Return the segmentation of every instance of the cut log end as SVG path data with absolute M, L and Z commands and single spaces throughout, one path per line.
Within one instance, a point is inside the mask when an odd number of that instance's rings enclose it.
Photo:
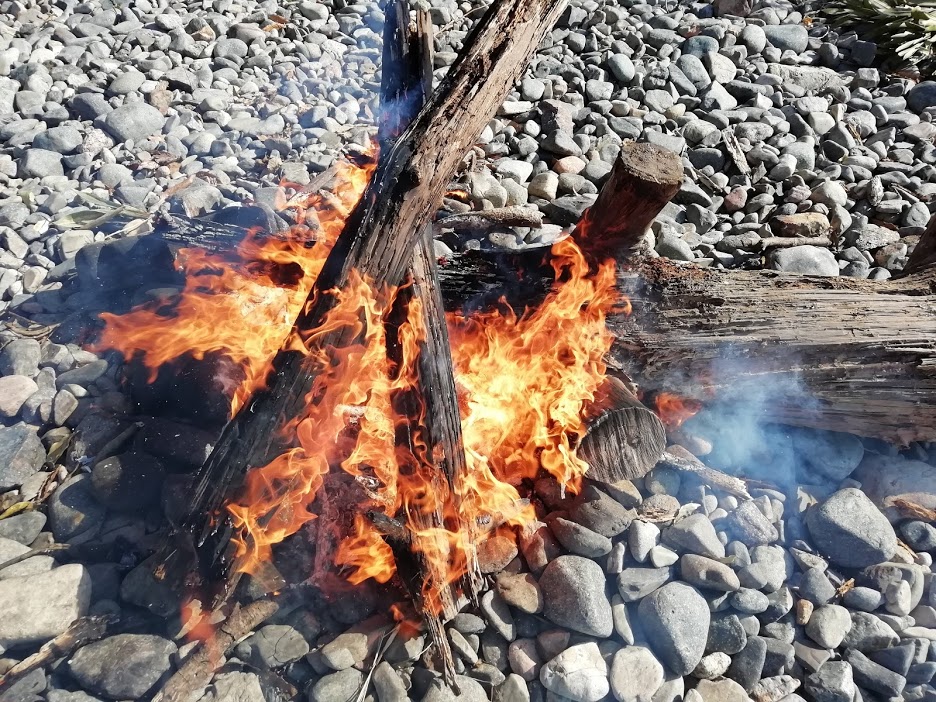
M 588 434 L 582 439 L 577 454 L 589 464 L 587 477 L 597 481 L 610 483 L 624 478 L 635 480 L 647 474 L 660 459 L 666 444 L 665 430 L 659 417 L 641 403 L 619 379 L 610 376 L 603 386 L 599 397 L 592 408 Z
M 680 185 L 683 175 L 683 167 L 681 161 L 675 153 L 649 143 L 630 142 L 623 145 L 617 160 L 618 167 L 631 178 L 648 183 L 653 183 L 668 188 Z
M 675 153 L 648 143 L 627 142 L 623 145 L 609 177 L 593 206 L 587 211 L 573 236 L 594 259 L 612 257 L 625 262 L 638 252 L 640 240 L 653 220 L 678 191 L 683 178 L 683 167 L 680 158 Z

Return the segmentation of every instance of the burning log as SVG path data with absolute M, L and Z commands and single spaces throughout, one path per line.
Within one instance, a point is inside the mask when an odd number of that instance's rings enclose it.
M 555 0 L 496 0 L 475 30 L 462 57 L 409 126 L 381 157 L 376 171 L 358 207 L 353 212 L 329 256 L 293 329 L 299 334 L 317 329 L 337 303 L 334 291 L 344 288 L 354 272 L 366 281 L 374 291 L 401 283 L 426 224 L 441 202 L 447 186 L 464 153 L 493 114 L 525 66 L 527 59 L 557 18 L 564 4 Z M 202 468 L 184 528 L 194 539 L 192 546 L 198 555 L 205 584 L 224 583 L 222 600 L 231 590 L 243 565 L 231 545 L 234 527 L 221 508 L 250 468 L 264 466 L 289 447 L 280 430 L 289 421 L 302 416 L 318 370 L 305 353 L 285 348 L 275 356 L 267 388 L 256 392 L 250 402 L 226 426 L 215 449 Z M 354 341 L 355 331 L 348 325 L 326 329 L 316 339 L 317 349 L 344 349 Z M 452 406 L 448 423 L 457 425 L 457 406 Z M 433 280 L 424 260 L 422 281 Z M 290 518 L 278 508 L 271 520 Z M 430 395 L 441 386 L 437 385 L 428 389 Z M 455 461 L 456 451 L 446 455 Z M 420 285 L 419 264 L 415 274 Z M 444 382 L 444 372 L 436 375 Z
M 756 402 L 769 421 L 851 433 L 902 444 L 936 439 L 936 260 L 930 260 L 936 250 L 936 223 L 933 219 L 901 277 L 886 281 L 790 275 L 769 271 L 713 270 L 657 259 L 632 259 L 630 269 L 617 272 L 617 290 L 632 301 L 633 313 L 611 315 L 607 323 L 617 339 L 611 353 L 616 364 L 646 392 L 670 391 L 698 401 Z M 439 271 L 448 304 L 455 310 L 472 294 L 494 297 L 509 293 L 513 282 L 503 283 L 504 270 L 476 263 L 464 272 L 456 263 Z

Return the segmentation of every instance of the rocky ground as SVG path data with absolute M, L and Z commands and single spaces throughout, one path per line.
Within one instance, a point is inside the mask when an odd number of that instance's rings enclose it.
M 203 458 L 214 435 L 189 425 L 140 415 L 124 389 L 119 359 L 89 353 L 78 342 L 94 313 L 143 299 L 158 284 L 123 266 L 125 223 L 145 234 L 148 214 L 164 207 L 199 216 L 231 205 L 276 203 L 283 180 L 304 185 L 348 144 L 367 142 L 377 109 L 382 13 L 375 2 L 236 2 L 32 3 L 5 0 L 0 9 L 0 305 L 5 313 L 0 359 L 0 563 L 55 543 L 74 550 L 37 555 L 0 569 L 0 673 L 86 614 L 148 612 L 146 632 L 109 636 L 30 674 L 0 694 L 0 702 L 81 702 L 146 699 L 190 652 L 176 613 L 178 605 L 136 567 L 161 539 L 174 490 Z M 518 550 L 495 569 L 481 607 L 459 615 L 448 627 L 463 690 L 457 698 L 438 684 L 423 635 L 401 636 L 373 663 L 386 622 L 368 598 L 336 610 L 298 602 L 242 642 L 200 697 L 203 702 L 281 700 L 276 681 L 285 680 L 311 702 L 344 702 L 369 679 L 368 699 L 379 700 L 699 702 L 835 702 L 936 699 L 936 596 L 931 569 L 936 533 L 933 524 L 880 508 L 888 497 L 905 493 L 936 508 L 936 447 L 916 444 L 904 452 L 846 435 L 784 429 L 772 435 L 770 454 L 748 457 L 748 469 L 790 468 L 783 483 L 743 500 L 707 489 L 682 474 L 660 468 L 636 484 L 588 485 L 579 497 L 561 500 L 549 480 L 535 486 L 542 519 L 521 536 Z M 624 138 L 651 141 L 683 155 L 687 181 L 646 237 L 650 252 L 711 267 L 762 266 L 798 273 L 884 279 L 900 269 L 933 210 L 936 196 L 936 85 L 880 73 L 874 44 L 803 18 L 807 9 L 781 0 L 722 0 L 692 3 L 575 0 L 479 140 L 473 165 L 461 175 L 475 208 L 515 205 L 539 208 L 548 219 L 544 228 L 486 231 L 438 242 L 440 255 L 450 247 L 519 247 L 551 240 L 593 201 Z M 438 77 L 453 61 L 479 8 L 470 3 L 433 2 Z M 766 251 L 763 242 L 777 237 L 802 239 Z

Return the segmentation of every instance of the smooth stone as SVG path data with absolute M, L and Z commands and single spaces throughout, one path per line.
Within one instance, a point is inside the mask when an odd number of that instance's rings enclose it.
M 835 649 L 842 643 L 852 626 L 851 618 L 848 610 L 838 605 L 826 605 L 816 608 L 813 612 L 805 629 L 807 636 L 823 648 Z
M 545 617 L 556 624 L 587 635 L 605 638 L 611 635 L 613 628 L 611 605 L 605 593 L 605 573 L 598 564 L 584 557 L 570 555 L 557 558 L 548 564 L 539 579 L 539 585 L 543 595 L 544 605 L 543 612 Z
M 664 668 L 649 649 L 642 646 L 630 646 L 617 651 L 612 661 L 610 673 L 610 686 L 617 702 L 641 702 L 651 699 L 664 682 Z
M 694 554 L 687 554 L 680 557 L 680 572 L 683 580 L 691 585 L 700 588 L 725 592 L 735 592 L 741 587 L 738 577 L 730 567 L 718 561 Z
M 804 275 L 827 276 L 836 276 L 840 273 L 838 264 L 833 253 L 825 248 L 809 245 L 802 245 L 773 250 L 769 257 L 769 265 L 773 270 Z
M 139 699 L 152 689 L 172 668 L 172 657 L 177 649 L 171 641 L 158 636 L 142 634 L 118 634 L 90 644 L 80 649 L 68 659 L 68 669 L 71 674 L 85 690 L 113 699 Z
M 725 557 L 725 547 L 719 539 L 714 527 L 705 514 L 695 513 L 677 522 L 663 531 L 662 539 L 664 543 L 674 546 L 677 550 L 717 559 Z
M 628 603 L 637 601 L 654 591 L 672 579 L 672 570 L 668 568 L 642 568 L 632 567 L 624 570 L 618 577 L 618 590 L 623 601 Z
M 608 694 L 610 687 L 608 676 L 608 667 L 596 643 L 591 642 L 576 645 L 570 647 L 543 665 L 538 679 L 547 690 L 576 702 L 598 702 Z
M 0 611 L 5 613 L 0 619 L 0 648 L 30 644 L 43 643 L 62 633 L 77 619 L 87 614 L 91 596 L 91 579 L 85 567 L 79 564 L 67 564 L 43 573 L 0 581 Z
M 808 509 L 806 521 L 810 533 L 820 552 L 831 561 L 843 567 L 862 568 L 889 560 L 897 550 L 897 539 L 893 528 L 886 518 L 862 491 L 854 488 L 846 488 L 835 493 L 819 505 Z
M 705 651 L 710 619 L 709 607 L 704 598 L 693 588 L 683 583 L 670 582 L 643 598 L 638 608 L 640 622 L 653 650 L 663 663 L 676 674 L 687 675 L 697 666 Z

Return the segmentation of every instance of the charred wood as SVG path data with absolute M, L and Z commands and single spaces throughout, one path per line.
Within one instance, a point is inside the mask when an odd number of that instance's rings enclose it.
M 323 267 L 309 301 L 294 324 L 297 330 L 316 329 L 335 302 L 329 291 L 343 287 L 354 269 L 378 289 L 401 282 L 425 225 L 438 208 L 460 160 L 518 78 L 533 51 L 557 19 L 563 5 L 557 0 L 496 0 L 467 41 L 464 53 L 413 121 L 379 162 L 376 172 Z M 201 571 L 209 582 L 223 582 L 230 568 L 228 546 L 233 533 L 230 522 L 218 512 L 250 467 L 264 465 L 285 448 L 277 430 L 289 419 L 300 416 L 317 371 L 302 354 L 284 349 L 275 358 L 267 389 L 259 391 L 227 426 L 201 472 L 186 524 L 201 557 Z M 345 348 L 351 340 L 348 329 L 326 333 L 320 341 L 321 347 Z

